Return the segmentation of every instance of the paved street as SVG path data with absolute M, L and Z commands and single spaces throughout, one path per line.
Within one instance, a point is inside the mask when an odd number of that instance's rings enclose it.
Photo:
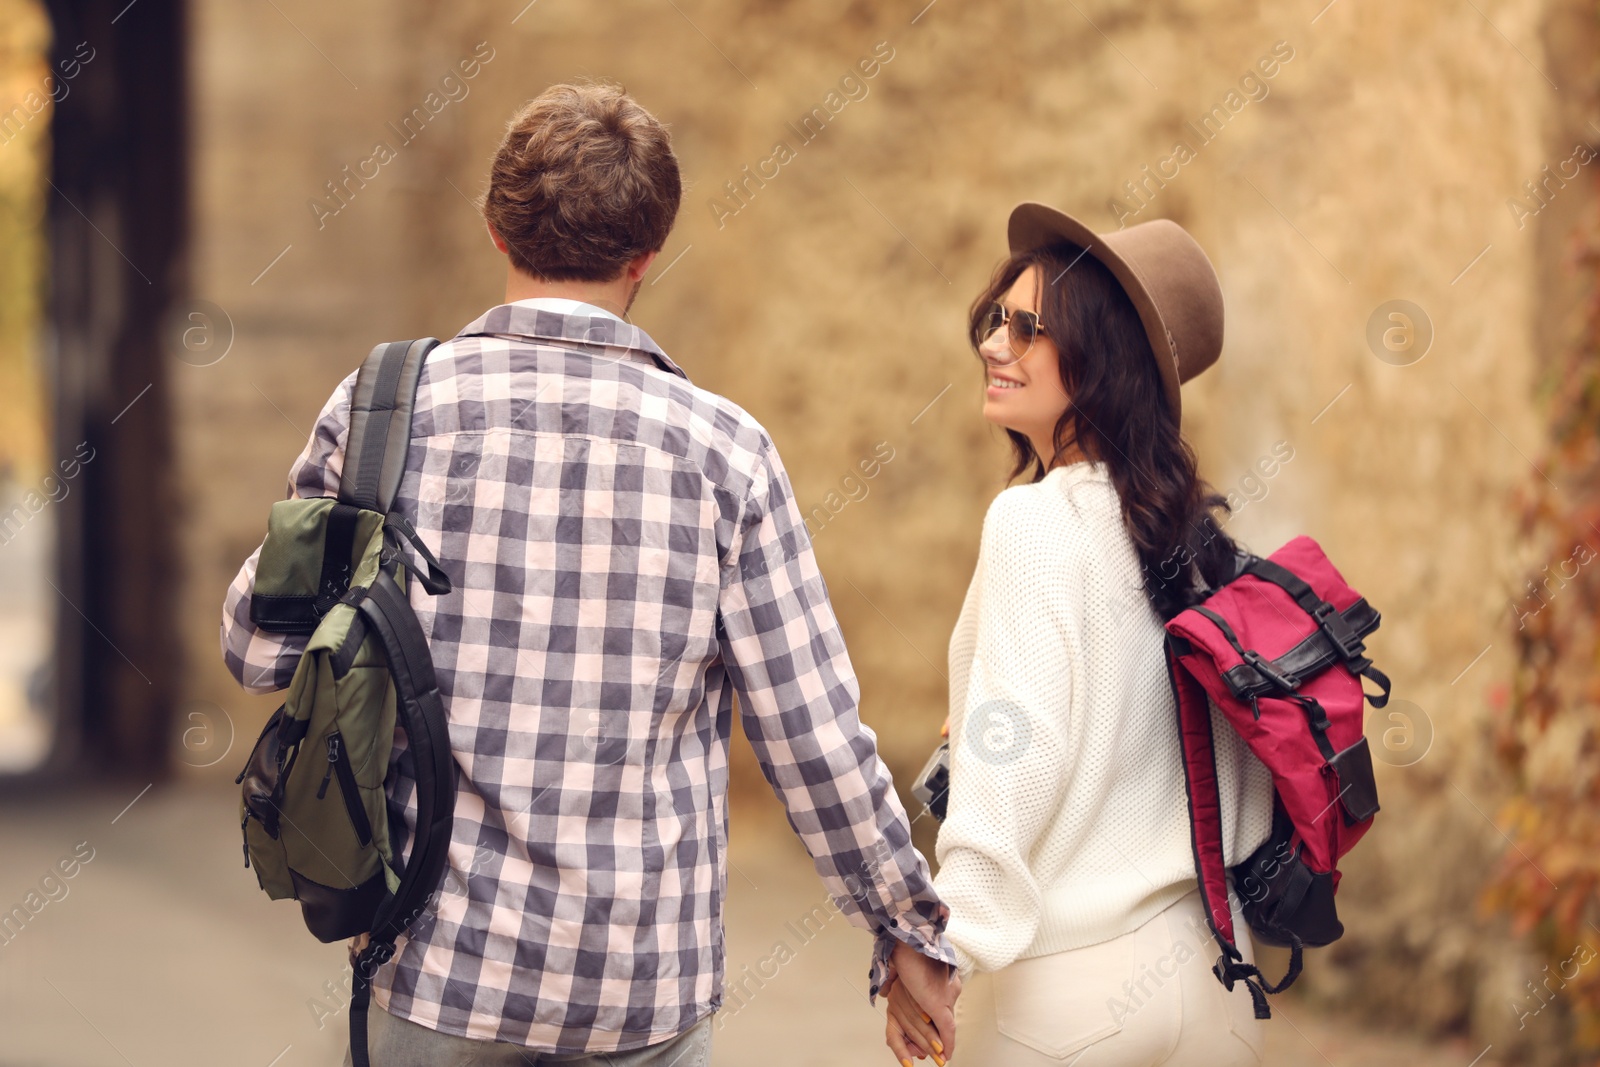
M 0 953 L 0 1067 L 335 1067 L 341 1060 L 344 1037 L 343 950 L 310 939 L 293 904 L 269 904 L 242 864 L 231 781 L 177 783 L 140 794 L 140 787 L 8 800 L 0 808 L 0 904 L 9 912 L 64 858 L 74 875 L 50 886 L 53 895 Z M 730 980 L 749 973 L 748 996 L 729 997 L 716 1027 L 714 1065 L 782 1064 L 794 1067 L 894 1066 L 882 1042 L 881 1012 L 866 1005 L 865 974 L 870 940 L 832 913 L 807 859 L 769 798 L 754 798 L 735 808 L 727 919 Z M 1280 1000 L 1270 1030 L 1270 1065 L 1332 1064 L 1338 1067 L 1466 1067 L 1481 1049 L 1422 1046 L 1315 1017 L 1292 1000 Z M 1493 1067 L 1492 1052 L 1475 1067 Z

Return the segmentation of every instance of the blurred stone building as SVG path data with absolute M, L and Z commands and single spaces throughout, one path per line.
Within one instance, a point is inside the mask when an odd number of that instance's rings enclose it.
M 1341 894 L 1349 935 L 1317 958 L 1303 981 L 1313 995 L 1409 1030 L 1472 1032 L 1506 1050 L 1524 1040 L 1514 1008 L 1539 970 L 1501 923 L 1474 910 L 1481 877 L 1511 845 L 1494 822 L 1499 796 L 1484 727 L 1504 692 L 1522 577 L 1567 549 L 1520 542 L 1506 507 L 1541 440 L 1540 357 L 1565 338 L 1579 291 L 1563 263 L 1565 234 L 1594 200 L 1594 181 L 1576 146 L 1597 144 L 1594 5 L 1570 0 L 1461 4 L 1164 0 L 1155 3 L 721 2 L 228 3 L 198 0 L 166 39 L 184 58 L 171 177 L 182 198 L 159 316 L 138 320 L 154 344 L 128 388 L 150 381 L 151 450 L 124 454 L 122 495 L 171 501 L 146 513 L 158 612 L 126 599 L 92 620 L 129 653 L 127 662 L 85 637 L 86 661 L 148 709 L 173 753 L 196 723 L 239 740 L 210 773 L 231 772 L 274 702 L 241 695 L 218 662 L 217 624 L 224 587 L 262 535 L 267 510 L 331 389 L 378 340 L 454 332 L 501 296 L 501 270 L 474 205 L 505 119 L 552 81 L 616 79 L 671 126 L 687 183 L 681 218 L 632 315 L 701 385 L 734 398 L 766 425 L 784 454 L 862 682 L 864 715 L 902 782 L 926 758 L 945 710 L 945 645 L 970 575 L 985 507 L 1004 484 L 1005 447 L 978 417 L 980 373 L 962 338 L 965 309 L 1003 253 L 1005 214 L 1018 199 L 1045 199 L 1105 229 L 1160 216 L 1180 221 L 1205 247 L 1221 277 L 1229 317 L 1220 365 L 1185 389 L 1185 428 L 1208 478 L 1239 504 L 1227 529 L 1259 552 L 1308 532 L 1385 615 L 1370 649 L 1394 680 L 1399 716 L 1371 712 L 1385 814 L 1348 866 Z M 88 5 L 81 38 L 107 49 L 165 8 Z M 141 553 L 105 548 L 100 573 L 145 567 Z M 101 433 L 132 391 L 97 400 Z M 137 196 L 123 199 L 117 234 L 139 228 Z M 147 286 L 128 276 L 116 290 L 131 301 Z M 740 786 L 764 788 L 747 760 Z M 126 270 L 100 248 L 100 269 Z

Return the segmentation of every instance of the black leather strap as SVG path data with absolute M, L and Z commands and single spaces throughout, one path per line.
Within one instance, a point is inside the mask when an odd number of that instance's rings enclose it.
M 1308 614 L 1317 615 L 1320 608 L 1331 607 L 1314 592 L 1309 585 L 1291 571 L 1272 560 L 1262 557 L 1254 557 L 1245 564 L 1243 571 L 1280 587 L 1292 597 Z
M 1335 751 L 1326 735 L 1331 724 L 1319 702 L 1298 692 L 1299 679 L 1279 673 L 1271 662 L 1255 650 L 1244 648 L 1230 624 L 1219 614 L 1203 606 L 1196 606 L 1194 610 L 1214 623 L 1245 662 L 1264 681 L 1260 690 L 1234 694 L 1249 700 L 1255 717 L 1261 718 L 1257 697 L 1263 693 L 1271 693 L 1298 703 L 1305 713 L 1315 741 L 1324 759 L 1328 760 L 1334 757 Z
M 1292 680 L 1294 685 L 1341 660 L 1343 655 L 1325 630 L 1319 627 L 1281 655 L 1266 662 L 1276 673 Z M 1247 662 L 1233 666 L 1223 674 L 1223 680 L 1240 700 L 1272 691 L 1277 686 L 1270 678 Z M 1359 639 L 1376 629 L 1380 621 L 1380 614 L 1364 598 L 1352 604 L 1340 613 L 1353 635 Z M 1350 663 L 1352 671 L 1372 676 L 1370 662 L 1363 657 L 1364 664 Z M 1383 707 L 1382 702 L 1375 702 L 1374 707 Z
M 353 565 L 354 538 L 359 509 L 344 503 L 333 503 L 325 518 L 325 536 L 320 577 L 314 609 L 319 619 L 347 592 Z
M 1245 570 L 1256 577 L 1277 585 L 1290 595 L 1317 623 L 1319 627 L 1338 651 L 1340 657 L 1355 673 L 1369 666 L 1371 661 L 1364 656 L 1364 645 L 1360 636 L 1348 624 L 1344 615 L 1316 594 L 1306 582 L 1283 566 L 1269 559 L 1257 557 L 1247 564 Z

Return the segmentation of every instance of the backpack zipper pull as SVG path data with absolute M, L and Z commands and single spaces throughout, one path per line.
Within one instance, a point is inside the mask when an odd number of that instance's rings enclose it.
M 334 771 L 335 765 L 339 757 L 339 735 L 333 734 L 327 738 L 327 769 L 324 777 L 317 791 L 316 796 L 319 800 L 324 799 Z

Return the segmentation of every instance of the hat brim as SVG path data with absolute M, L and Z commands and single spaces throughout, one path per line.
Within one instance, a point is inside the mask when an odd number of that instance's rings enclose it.
M 1037 202 L 1022 202 L 1014 208 L 1008 220 L 1008 242 L 1012 255 L 1031 251 L 1064 241 L 1080 245 L 1112 272 L 1134 305 L 1144 326 L 1163 380 L 1164 389 L 1175 419 L 1181 418 L 1181 394 L 1176 355 L 1169 328 L 1137 268 L 1118 254 L 1101 236 L 1077 219 L 1058 210 Z

